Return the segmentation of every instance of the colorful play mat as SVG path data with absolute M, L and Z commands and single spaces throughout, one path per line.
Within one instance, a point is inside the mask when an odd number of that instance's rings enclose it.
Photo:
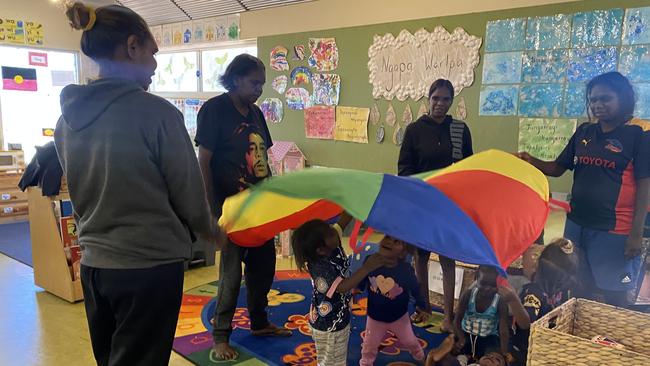
M 316 366 L 316 352 L 311 336 L 307 315 L 309 308 L 312 285 L 307 275 L 293 271 L 277 271 L 269 298 L 269 318 L 273 323 L 285 326 L 293 330 L 293 335 L 287 338 L 255 337 L 250 334 L 250 321 L 245 304 L 246 292 L 243 285 L 238 300 L 238 304 L 232 324 L 234 330 L 231 337 L 231 342 L 241 354 L 236 361 L 217 361 L 211 351 L 212 342 L 210 319 L 213 315 L 218 284 L 218 280 L 192 289 L 184 293 L 173 349 L 178 353 L 196 365 L 243 365 L 247 366 L 264 365 L 311 365 Z M 355 298 L 352 321 L 352 329 L 348 349 L 348 365 L 359 365 L 362 334 L 365 328 L 367 298 L 360 295 Z M 415 365 L 414 361 L 409 354 L 394 337 L 387 335 L 382 343 L 376 365 L 402 366 Z M 438 345 L 446 336 L 439 333 L 439 326 L 443 316 L 435 312 L 430 322 L 414 326 L 415 332 L 426 350 Z

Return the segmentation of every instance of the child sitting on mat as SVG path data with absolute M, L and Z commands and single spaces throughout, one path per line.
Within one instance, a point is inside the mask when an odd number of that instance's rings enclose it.
M 379 244 L 380 248 L 378 254 L 391 262 L 369 273 L 366 278 L 358 287 L 363 290 L 367 288 L 368 298 L 368 313 L 365 334 L 362 346 L 360 366 L 373 365 L 380 345 L 385 335 L 388 331 L 392 332 L 399 341 L 411 354 L 418 361 L 424 361 L 424 351 L 413 331 L 408 312 L 409 301 L 412 296 L 416 301 L 416 312 L 413 321 L 417 323 L 425 320 L 426 316 L 424 311 L 426 304 L 419 289 L 413 266 L 405 261 L 407 253 L 412 247 L 400 240 L 385 235 Z
M 350 305 L 351 297 L 350 290 L 354 288 L 372 271 L 391 261 L 379 255 L 371 255 L 360 269 L 350 276 L 349 269 L 349 262 L 342 248 L 339 234 L 335 228 L 320 220 L 311 220 L 294 231 L 291 242 L 298 269 L 309 273 L 313 284 L 313 293 L 309 316 L 313 339 L 315 343 L 317 354 L 317 361 L 319 366 L 345 366 L 347 361 L 348 342 L 350 333 Z
M 503 356 L 508 352 L 509 330 L 509 317 L 507 304 L 498 293 L 497 282 L 498 273 L 494 267 L 486 266 L 480 266 L 478 272 L 477 285 L 469 288 L 463 292 L 460 298 L 455 320 L 456 347 L 462 354 L 467 355 L 472 363 L 491 352 L 500 352 Z
M 523 322 L 516 321 L 512 342 L 514 361 L 511 365 L 525 365 L 528 351 L 529 324 L 535 321 L 566 301 L 571 297 L 577 286 L 577 282 L 575 278 L 578 265 L 577 255 L 573 242 L 564 238 L 555 240 L 546 246 L 538 257 L 536 265 L 531 275 L 532 282 L 524 286 L 519 296 L 524 308 L 528 314 L 529 322 Z

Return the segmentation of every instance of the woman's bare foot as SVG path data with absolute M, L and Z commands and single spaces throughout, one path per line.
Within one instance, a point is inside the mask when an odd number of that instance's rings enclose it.
M 237 351 L 233 348 L 226 341 L 221 343 L 215 343 L 212 348 L 213 351 L 217 360 L 233 360 L 237 359 L 239 355 Z
M 280 327 L 269 322 L 269 325 L 265 328 L 257 330 L 252 330 L 251 333 L 254 336 L 262 336 L 283 337 L 290 337 L 292 334 L 291 330 L 283 327 Z

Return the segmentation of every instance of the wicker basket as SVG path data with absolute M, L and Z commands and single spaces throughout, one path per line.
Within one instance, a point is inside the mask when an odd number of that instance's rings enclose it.
M 594 366 L 598 365 L 617 366 L 650 366 L 650 315 L 632 311 L 582 299 L 571 299 L 532 324 L 529 341 L 528 366 L 551 365 L 565 365 Z M 593 337 L 599 335 L 606 336 L 624 345 L 625 349 L 621 350 L 597 344 L 590 342 Z

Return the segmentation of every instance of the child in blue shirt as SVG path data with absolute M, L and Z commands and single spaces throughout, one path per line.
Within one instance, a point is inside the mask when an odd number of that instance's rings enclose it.
M 380 244 L 379 255 L 385 258 L 388 262 L 382 266 L 370 272 L 359 287 L 368 291 L 368 314 L 365 335 L 363 340 L 360 366 L 373 365 L 380 345 L 386 333 L 390 331 L 397 337 L 401 345 L 408 349 L 412 356 L 419 361 L 424 360 L 424 351 L 413 331 L 408 312 L 409 301 L 411 297 L 415 299 L 417 312 L 414 321 L 419 323 L 426 316 L 423 310 L 427 307 L 425 301 L 419 290 L 419 286 L 412 266 L 404 260 L 411 247 L 403 241 L 385 235 Z
M 350 290 L 357 286 L 371 271 L 388 262 L 378 254 L 370 256 L 361 268 L 350 276 L 349 261 L 342 248 L 339 235 L 335 229 L 322 220 L 311 220 L 294 231 L 292 238 L 292 246 L 298 269 L 309 273 L 313 284 L 312 302 L 310 307 L 309 318 L 313 338 L 316 347 L 318 366 L 345 366 L 347 362 L 347 354 L 350 331 L 350 307 L 351 297 Z

